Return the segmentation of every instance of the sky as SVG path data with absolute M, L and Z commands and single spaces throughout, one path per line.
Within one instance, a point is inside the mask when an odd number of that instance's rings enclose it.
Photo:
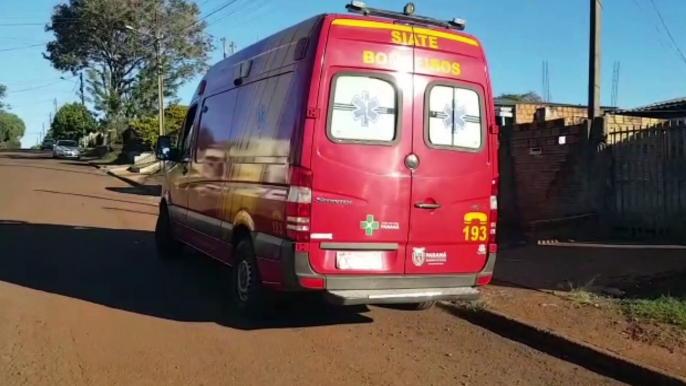
M 414 0 L 417 14 L 443 19 L 461 18 L 467 21 L 467 32 L 479 38 L 485 48 L 495 94 L 534 91 L 542 95 L 542 63 L 547 60 L 551 102 L 586 104 L 587 98 L 589 18 L 589 0 Z M 620 61 L 618 106 L 625 108 L 686 96 L 686 58 L 680 55 L 670 39 L 670 33 L 682 53 L 686 54 L 686 24 L 682 21 L 686 12 L 686 0 L 603 0 L 602 38 L 601 104 L 610 105 L 614 62 Z M 8 87 L 7 104 L 26 122 L 27 130 L 22 142 L 23 147 L 30 147 L 38 142 L 43 129 L 47 130 L 50 116 L 60 105 L 78 100 L 77 79 L 72 74 L 57 72 L 43 56 L 45 44 L 54 37 L 43 30 L 54 6 L 67 0 L 1 0 L 0 5 L 0 83 Z M 212 56 L 212 64 L 222 58 L 220 38 L 224 37 L 237 44 L 238 49 L 318 13 L 345 12 L 346 0 L 239 0 L 232 5 L 208 18 L 208 33 L 216 39 L 216 50 Z M 407 0 L 366 0 L 367 6 L 401 11 Z M 214 11 L 229 0 L 197 0 L 204 15 Z M 182 101 L 189 101 L 196 85 L 195 79 L 181 88 L 179 95 Z

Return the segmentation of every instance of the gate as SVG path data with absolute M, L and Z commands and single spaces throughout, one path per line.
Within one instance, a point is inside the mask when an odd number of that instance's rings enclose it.
M 651 127 L 625 128 L 608 134 L 608 141 L 612 157 L 611 180 L 612 188 L 609 198 L 609 207 L 615 229 L 634 238 L 649 239 L 653 238 L 683 242 L 686 229 L 686 125 L 684 121 L 673 121 Z

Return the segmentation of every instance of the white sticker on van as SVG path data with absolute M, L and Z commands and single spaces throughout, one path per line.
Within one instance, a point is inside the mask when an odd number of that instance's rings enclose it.
M 397 222 L 381 222 L 380 227 L 381 229 L 390 230 L 400 230 L 400 224 Z
M 456 99 L 455 104 L 455 108 L 448 104 L 445 105 L 443 113 L 445 114 L 444 120 L 444 124 L 447 129 L 452 131 L 452 133 L 456 133 L 459 131 L 464 129 L 466 125 L 466 118 L 467 112 L 466 108 L 464 104 L 460 103 Z
M 364 231 L 366 236 L 373 236 L 374 232 L 380 229 L 383 230 L 400 230 L 400 224 L 397 222 L 380 222 L 375 220 L 373 215 L 368 214 L 365 220 L 360 222 L 360 229 Z
M 418 248 L 414 247 L 413 249 L 412 260 L 415 266 L 419 267 L 426 263 L 427 265 L 434 266 L 440 266 L 444 265 L 447 261 L 447 252 L 426 252 L 425 249 L 427 248 Z
M 380 106 L 379 100 L 375 97 L 371 97 L 369 91 L 363 91 L 361 96 L 356 94 L 352 101 L 352 105 L 356 108 L 353 111 L 353 117 L 355 121 L 361 121 L 361 125 L 364 127 L 368 127 L 370 122 L 376 123 L 379 117 L 379 113 L 377 110 Z

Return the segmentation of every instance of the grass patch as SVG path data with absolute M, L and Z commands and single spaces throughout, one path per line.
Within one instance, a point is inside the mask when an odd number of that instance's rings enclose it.
M 622 301 L 622 309 L 628 317 L 673 325 L 686 332 L 686 271 L 679 272 L 671 272 L 656 276 L 639 279 L 627 290 L 626 298 Z
M 627 314 L 634 317 L 649 319 L 659 322 L 671 324 L 686 329 L 686 299 L 669 296 L 662 296 L 655 299 L 632 299 L 624 301 L 623 308 Z
M 592 292 L 592 288 L 596 279 L 595 277 L 590 280 L 584 285 L 576 285 L 568 281 L 568 285 L 569 289 L 568 292 L 561 292 L 563 293 L 556 292 L 557 295 L 562 297 L 578 305 L 586 305 L 597 306 L 600 299 L 598 295 Z
M 567 299 L 579 304 L 590 305 L 595 304 L 594 300 L 596 296 L 584 288 L 579 288 L 572 288 L 565 296 Z
M 484 300 L 479 300 L 468 302 L 467 301 L 464 307 L 469 310 L 473 312 L 478 312 L 485 311 L 488 307 L 488 303 Z

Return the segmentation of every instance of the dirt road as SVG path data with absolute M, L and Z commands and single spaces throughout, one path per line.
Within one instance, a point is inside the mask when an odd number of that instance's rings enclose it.
M 542 385 L 615 385 L 619 383 L 498 336 L 452 316 L 438 308 L 425 312 L 406 312 L 385 308 L 337 309 L 306 298 L 295 303 L 276 320 L 254 325 L 232 316 L 226 305 L 226 268 L 195 255 L 173 263 L 164 263 L 155 259 L 152 231 L 156 217 L 156 199 L 82 163 L 48 159 L 45 153 L 0 153 L 0 356 L 0 382 L 3 386 L 106 385 L 320 385 Z

